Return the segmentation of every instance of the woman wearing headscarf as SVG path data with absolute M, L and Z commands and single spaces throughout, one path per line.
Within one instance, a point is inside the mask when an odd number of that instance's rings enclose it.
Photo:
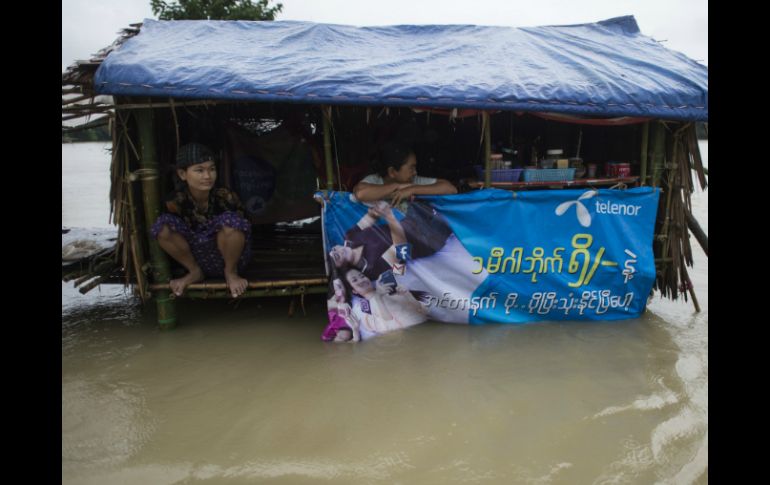
M 249 260 L 251 225 L 244 216 L 243 208 L 236 194 L 228 189 L 215 186 L 217 175 L 215 156 L 209 148 L 198 143 L 189 143 L 179 149 L 176 159 L 177 190 L 165 201 L 165 212 L 158 217 L 151 229 L 152 235 L 169 255 L 187 269 L 188 273 L 181 278 L 173 279 L 168 283 L 174 295 L 181 296 L 188 285 L 202 280 L 206 277 L 224 278 L 232 297 L 238 297 L 247 289 L 248 281 L 240 275 Z

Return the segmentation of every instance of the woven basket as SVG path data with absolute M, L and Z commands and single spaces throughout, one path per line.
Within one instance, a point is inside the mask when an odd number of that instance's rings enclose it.
M 522 170 L 521 168 L 517 168 L 513 169 L 495 169 L 491 170 L 491 182 L 517 182 L 521 176 Z M 485 180 L 485 171 L 482 166 L 475 166 L 478 179 L 482 181 Z
M 527 182 L 556 181 L 570 181 L 574 180 L 576 168 L 563 168 L 561 169 L 525 169 L 523 172 L 523 181 Z

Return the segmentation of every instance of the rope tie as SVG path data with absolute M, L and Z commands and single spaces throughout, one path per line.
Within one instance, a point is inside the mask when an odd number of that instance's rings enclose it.
M 154 168 L 142 168 L 130 173 L 129 176 L 129 180 L 133 182 L 139 180 L 145 181 L 146 180 L 156 180 L 159 176 L 159 171 Z

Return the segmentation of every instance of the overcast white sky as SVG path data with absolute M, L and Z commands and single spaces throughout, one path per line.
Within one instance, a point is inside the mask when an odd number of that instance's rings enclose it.
M 282 0 L 283 12 L 278 15 L 278 20 L 298 20 L 355 25 L 434 24 L 466 24 L 510 26 L 514 27 L 587 23 L 624 15 L 634 15 L 643 34 L 664 42 L 665 47 L 681 52 L 703 64 L 708 65 L 708 0 L 425 0 Z M 86 59 L 115 40 L 120 29 L 145 18 L 153 18 L 149 0 L 62 0 L 62 71 L 75 60 Z

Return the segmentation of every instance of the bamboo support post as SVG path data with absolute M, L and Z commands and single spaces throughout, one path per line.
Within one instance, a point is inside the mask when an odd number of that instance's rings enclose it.
M 120 162 L 120 156 L 121 152 L 115 116 L 110 117 L 109 129 L 112 147 L 112 151 L 110 163 L 110 173 L 111 183 L 109 196 L 110 200 L 110 212 L 111 222 L 119 227 L 119 241 L 123 241 L 123 224 L 120 218 L 124 211 L 123 191 L 125 188 L 122 166 Z
M 652 183 L 651 185 L 656 187 L 660 185 L 660 179 L 665 159 L 665 151 L 666 131 L 665 127 L 660 121 L 654 124 L 653 136 L 652 173 Z
M 332 110 L 330 106 L 322 106 L 323 129 L 324 145 L 324 151 L 326 170 L 326 177 L 327 181 L 326 188 L 330 191 L 334 189 L 333 162 L 332 158 L 331 137 L 331 122 Z
M 661 256 L 670 256 L 670 249 L 672 244 L 677 244 L 677 241 L 672 241 L 672 237 L 669 233 L 669 227 L 671 223 L 671 211 L 672 195 L 675 189 L 674 177 L 675 171 L 674 169 L 669 169 L 669 177 L 667 177 L 667 193 L 666 202 L 664 210 L 664 219 L 661 231 L 661 234 L 667 235 L 668 237 L 662 241 L 661 250 Z M 674 143 L 674 153 L 676 153 L 676 149 L 679 141 L 675 138 Z M 675 268 L 673 262 L 671 266 L 674 270 Z
M 641 165 L 640 170 L 640 178 L 641 182 L 640 185 L 643 186 L 647 185 L 648 152 L 649 132 L 649 122 L 645 122 L 642 127 L 642 133 L 641 148 L 640 161 Z
M 670 198 L 674 188 L 669 185 L 665 188 L 666 196 L 666 202 L 663 213 L 663 221 L 661 229 L 655 236 L 656 240 L 660 241 L 660 246 L 659 257 L 656 261 L 656 266 L 657 274 L 656 278 L 658 287 L 665 296 L 668 292 L 669 285 L 666 282 L 665 275 L 669 266 L 673 267 L 673 260 L 668 253 L 669 244 L 668 223 L 669 216 Z M 665 158 L 665 125 L 659 121 L 653 124 L 651 163 L 652 161 L 652 187 L 660 187 L 660 180 Z
M 134 263 L 134 270 L 136 275 L 138 291 L 141 300 L 145 304 L 147 295 L 147 286 L 144 280 L 144 270 L 143 257 L 138 254 L 142 252 L 142 248 L 139 245 L 139 240 L 136 233 L 135 228 L 132 227 L 128 243 L 130 246 L 132 256 L 132 260 Z
M 140 244 L 139 231 L 136 215 L 136 206 L 134 202 L 133 190 L 133 186 L 130 179 L 129 156 L 127 146 L 128 142 L 127 140 L 122 149 L 124 165 L 124 177 L 125 187 L 128 204 L 127 210 L 130 224 L 129 233 L 129 239 L 127 243 L 130 247 L 134 265 L 139 293 L 142 302 L 146 302 L 147 292 L 147 284 L 145 280 L 144 269 L 145 259 L 143 246 Z
M 138 129 L 141 156 L 140 161 L 140 166 L 148 175 L 141 177 L 141 183 L 145 218 L 146 236 L 148 240 L 153 273 L 153 280 L 157 282 L 168 282 L 171 274 L 169 261 L 166 255 L 155 240 L 151 237 L 150 228 L 160 213 L 160 185 L 159 187 L 157 152 L 155 145 L 154 118 L 153 110 L 145 109 L 135 112 Z M 158 315 L 158 323 L 161 329 L 170 329 L 174 327 L 177 321 L 175 304 L 169 297 L 169 290 L 159 290 L 160 294 L 156 299 Z
M 485 178 L 484 182 L 485 188 L 491 187 L 491 133 L 490 116 L 488 111 L 483 111 L 482 113 L 483 147 L 485 170 Z

